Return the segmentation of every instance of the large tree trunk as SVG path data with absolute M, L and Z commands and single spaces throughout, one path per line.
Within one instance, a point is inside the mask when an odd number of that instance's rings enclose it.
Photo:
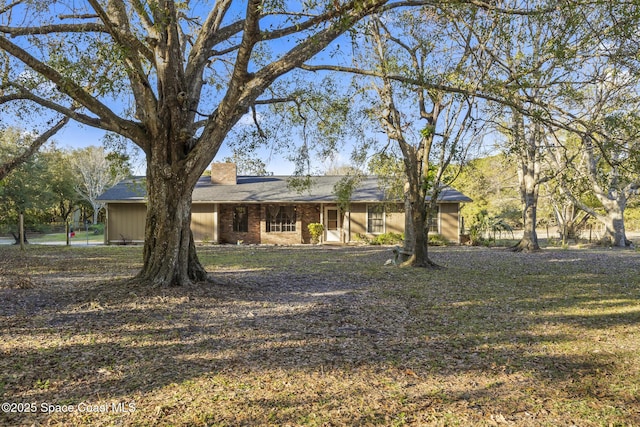
M 95 225 L 98 223 L 98 218 L 99 212 L 102 207 L 101 205 L 93 205 L 93 220 L 92 224 Z
M 537 219 L 537 193 L 527 193 L 524 197 L 525 200 L 523 214 L 523 220 L 524 224 L 523 229 L 523 236 L 519 243 L 513 248 L 516 251 L 523 251 L 530 252 L 540 250 L 536 229 Z
M 157 287 L 172 286 L 178 286 L 207 280 L 207 273 L 199 261 L 197 256 L 190 226 L 191 222 L 191 210 L 193 186 L 181 179 L 162 176 L 152 171 L 148 173 L 147 186 L 147 193 L 148 197 L 144 249 L 143 255 L 144 263 L 143 268 L 134 280 Z
M 605 200 L 604 198 L 600 198 L 605 208 L 606 214 L 596 217 L 605 225 L 605 231 L 602 241 L 615 247 L 628 247 L 631 243 L 628 239 L 627 241 L 624 220 L 624 215 L 625 203 L 619 200 Z
M 404 196 L 405 198 L 404 207 L 405 217 L 404 226 L 405 224 L 404 243 L 404 253 L 413 253 L 415 244 L 415 235 L 412 211 L 411 207 L 412 205 L 408 192 L 408 185 L 407 183 Z M 409 257 L 404 257 L 402 261 L 406 261 Z
M 624 212 L 629 197 L 637 191 L 638 185 L 632 182 L 625 186 L 621 184 L 625 180 L 616 166 L 606 173 L 606 177 L 601 177 L 601 169 L 597 166 L 601 159 L 601 155 L 596 153 L 593 141 L 589 138 L 584 138 L 583 160 L 585 164 L 585 171 L 592 187 L 593 193 L 602 205 L 605 211 L 604 215 L 589 208 L 585 209 L 605 225 L 605 233 L 602 240 L 609 245 L 620 247 L 626 247 L 632 243 L 626 239 L 624 220 Z
M 530 252 L 540 250 L 536 229 L 537 221 L 537 204 L 539 192 L 540 180 L 540 161 L 538 157 L 538 151 L 540 139 L 538 125 L 534 125 L 530 135 L 525 139 L 524 136 L 524 126 L 522 122 L 515 122 L 515 134 L 523 136 L 515 139 L 524 145 L 521 151 L 521 157 L 518 166 L 518 175 L 521 199 L 523 206 L 523 236 L 520 242 L 512 248 L 515 251 L 523 251 Z
M 408 196 L 410 203 L 410 210 L 404 214 L 410 216 L 412 228 L 411 232 L 413 236 L 413 246 L 409 251 L 413 254 L 401 265 L 408 266 L 426 268 L 438 268 L 437 264 L 430 260 L 428 252 L 428 239 L 426 226 L 427 210 L 424 192 L 417 186 L 410 185 Z
M 425 231 L 425 221 L 424 208 L 421 208 L 419 203 L 412 203 L 412 212 L 411 212 L 414 229 L 415 241 L 413 251 L 413 255 L 407 260 L 407 264 L 416 267 L 429 267 L 435 264 L 429 259 L 427 241 Z M 424 201 L 421 205 L 424 206 Z

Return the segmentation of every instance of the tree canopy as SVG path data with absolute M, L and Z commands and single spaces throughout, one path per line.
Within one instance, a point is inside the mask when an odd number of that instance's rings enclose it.
M 195 2 L 168 0 L 69 0 L 0 1 L 0 105 L 17 120 L 35 116 L 45 119 L 44 130 L 66 119 L 114 133 L 132 141 L 145 152 L 147 163 L 147 212 L 143 268 L 136 280 L 160 287 L 208 279 L 197 257 L 190 227 L 192 189 L 234 127 L 247 114 L 259 126 L 259 108 L 275 105 L 296 105 L 293 111 L 306 118 L 320 112 L 314 126 L 333 143 L 342 135 L 331 131 L 349 104 L 331 101 L 322 111 L 299 102 L 305 91 L 283 79 L 297 69 L 351 71 L 358 68 L 344 65 L 359 48 L 355 27 L 374 13 L 399 47 L 408 47 L 407 40 L 425 30 L 431 35 L 408 49 L 418 61 L 431 61 L 426 68 L 389 63 L 385 68 L 362 68 L 359 74 L 401 83 L 407 88 L 419 89 L 435 101 L 433 107 L 438 111 L 441 100 L 433 94 L 480 99 L 496 111 L 512 111 L 549 130 L 559 129 L 585 136 L 607 134 L 606 126 L 585 116 L 579 104 L 586 89 L 603 76 L 603 63 L 634 76 L 639 72 L 635 35 L 640 19 L 636 2 L 519 1 L 345 0 L 291 2 L 215 0 Z M 311 99 L 322 102 L 322 89 L 330 86 L 323 78 L 304 80 Z M 389 25 L 393 10 L 407 11 L 405 25 Z M 432 51 L 435 42 L 453 46 L 451 51 Z M 313 148 L 303 140 L 301 155 Z
M 310 2 L 288 2 L 219 0 L 194 4 L 171 0 L 148 2 L 118 0 L 46 1 L 34 2 L 3 2 L 0 8 L 0 43 L 5 101 L 20 101 L 19 106 L 31 104 L 56 116 L 62 115 L 81 123 L 121 135 L 137 144 L 146 153 L 148 205 L 143 268 L 137 279 L 159 286 L 187 283 L 206 279 L 206 273 L 198 261 L 190 229 L 191 193 L 198 179 L 214 157 L 236 123 L 256 106 L 278 101 L 269 90 L 277 80 L 320 52 L 368 14 L 412 3 L 377 0 L 362 0 Z

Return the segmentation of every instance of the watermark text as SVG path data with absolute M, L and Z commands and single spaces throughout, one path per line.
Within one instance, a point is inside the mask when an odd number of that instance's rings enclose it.
M 127 413 L 132 413 L 136 411 L 136 403 L 132 401 L 112 401 L 100 404 L 85 402 L 81 402 L 77 404 L 56 404 L 43 402 L 39 403 L 35 402 L 4 402 L 0 404 L 0 411 L 4 413 L 118 413 L 122 414 Z

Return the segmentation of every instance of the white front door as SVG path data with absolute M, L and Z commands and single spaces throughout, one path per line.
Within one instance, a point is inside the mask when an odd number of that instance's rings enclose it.
M 325 209 L 325 218 L 326 240 L 328 242 L 340 242 L 340 228 L 338 210 L 337 208 L 329 208 L 329 207 Z

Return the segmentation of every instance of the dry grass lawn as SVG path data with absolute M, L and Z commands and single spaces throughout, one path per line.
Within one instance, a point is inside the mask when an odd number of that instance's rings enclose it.
M 169 289 L 130 288 L 122 282 L 140 267 L 140 247 L 31 247 L 23 254 L 13 247 L 0 247 L 0 401 L 11 404 L 2 406 L 0 425 L 185 426 L 330 426 L 403 425 L 640 426 L 640 252 L 599 249 L 548 249 L 536 254 L 518 254 L 492 248 L 434 248 L 431 257 L 446 269 L 430 271 L 382 266 L 390 254 L 389 248 L 289 247 L 200 247 L 201 260 L 221 283 Z

